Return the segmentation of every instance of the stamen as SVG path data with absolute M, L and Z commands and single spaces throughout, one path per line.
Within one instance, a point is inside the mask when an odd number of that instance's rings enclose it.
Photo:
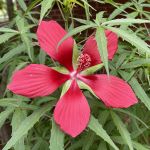
M 86 53 L 84 54 L 82 53 L 78 58 L 78 69 L 81 71 L 89 67 L 90 67 L 91 63 L 91 57 L 87 54 Z

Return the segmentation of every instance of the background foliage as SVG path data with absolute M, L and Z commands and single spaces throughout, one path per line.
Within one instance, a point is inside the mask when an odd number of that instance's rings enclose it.
M 24 0 L 17 0 L 17 9 L 14 14 L 14 18 L 5 26 L 0 28 L 0 103 L 0 127 L 1 145 L 4 150 L 12 149 L 17 150 L 92 150 L 150 150 L 150 92 L 150 49 L 149 45 L 150 39 L 149 27 L 150 19 L 150 12 L 148 11 L 150 7 L 150 0 L 132 0 L 122 4 L 112 0 L 94 0 L 98 3 L 102 4 L 106 3 L 115 9 L 111 14 L 106 14 L 107 12 L 97 10 L 95 19 L 89 12 L 96 11 L 91 1 L 83 0 L 33 0 L 27 6 Z M 31 99 L 14 94 L 7 90 L 6 86 L 10 81 L 13 72 L 31 63 L 44 64 L 49 66 L 53 66 L 53 61 L 42 51 L 41 51 L 37 41 L 36 30 L 39 20 L 48 19 L 55 5 L 59 8 L 59 12 L 63 19 L 65 28 L 69 32 L 67 36 L 65 36 L 59 44 L 66 38 L 71 35 L 75 38 L 79 47 L 82 47 L 85 39 L 93 32 L 101 33 L 106 29 L 112 30 L 113 32 L 117 33 L 120 38 L 118 51 L 113 61 L 108 61 L 105 45 L 100 45 L 103 52 L 102 59 L 104 63 L 105 69 L 100 70 L 120 77 L 127 81 L 131 86 L 139 99 L 139 103 L 138 104 L 127 109 L 116 109 L 106 108 L 103 103 L 91 95 L 89 91 L 84 91 L 91 108 L 92 114 L 91 119 L 87 128 L 81 135 L 74 139 L 60 131 L 59 129 L 52 119 L 53 109 L 60 95 L 61 90 L 60 89 L 51 95 L 46 97 Z M 85 11 L 85 19 L 75 18 L 73 11 L 75 7 L 79 7 Z M 100 36 L 96 37 L 97 42 L 100 38 L 105 43 L 105 35 L 101 34 L 95 34 Z

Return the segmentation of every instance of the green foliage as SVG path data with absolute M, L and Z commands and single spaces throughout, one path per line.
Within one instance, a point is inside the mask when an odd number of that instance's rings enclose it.
M 48 10 L 52 8 L 52 3 L 53 5 L 54 0 L 43 0 L 41 3 L 41 7 L 40 20 L 41 21 L 47 12 Z
M 17 108 L 13 114 L 11 125 L 12 127 L 12 137 L 13 135 L 18 128 L 22 122 L 26 117 L 26 111 L 24 111 L 19 108 L 18 109 Z M 14 149 L 17 150 L 21 150 L 19 149 L 25 150 L 25 142 L 24 144 L 25 137 L 21 137 L 23 138 L 20 138 L 16 144 L 14 145 Z
M 128 31 L 124 31 L 124 30 L 112 27 L 105 27 L 108 29 L 114 32 L 118 35 L 124 39 L 122 40 L 125 40 L 133 45 L 140 51 L 142 52 L 140 53 L 146 53 L 150 54 L 150 50 L 147 43 L 142 40 L 133 33 L 129 33 Z
M 150 48 L 149 44 L 150 40 L 150 32 L 149 28 L 150 20 L 150 12 L 145 8 L 150 8 L 150 1 L 142 0 L 130 0 L 123 4 L 112 0 L 96 0 L 89 3 L 89 0 L 35 0 L 31 1 L 27 4 L 24 0 L 17 0 L 17 9 L 14 14 L 14 19 L 3 27 L 0 27 L 0 123 L 1 133 L 4 127 L 13 129 L 11 135 L 5 131 L 8 135 L 10 139 L 2 143 L 0 138 L 0 147 L 2 144 L 4 150 L 12 149 L 17 150 L 134 150 L 150 150 L 150 119 Z M 57 8 L 61 12 L 55 15 L 60 15 L 64 23 L 63 25 L 69 33 L 58 42 L 57 49 L 63 41 L 72 35 L 75 40 L 73 51 L 73 62 L 74 68 L 77 68 L 78 62 L 78 58 L 84 45 L 84 41 L 92 34 L 95 38 L 103 63 L 86 69 L 80 73 L 84 75 L 89 75 L 95 73 L 105 73 L 117 76 L 123 79 L 130 84 L 138 99 L 139 103 L 127 109 L 119 109 L 107 108 L 96 96 L 90 87 L 78 80 L 78 86 L 82 89 L 91 109 L 91 117 L 86 129 L 77 137 L 73 138 L 65 134 L 53 120 L 53 109 L 58 100 L 70 87 L 71 81 L 66 82 L 64 85 L 51 95 L 44 97 L 40 97 L 32 99 L 14 94 L 7 89 L 7 85 L 10 81 L 14 71 L 18 70 L 31 63 L 40 64 L 44 64 L 48 66 L 52 66 L 57 71 L 67 74 L 69 71 L 62 66 L 60 68 L 51 58 L 47 57 L 47 54 L 40 49 L 36 35 L 36 29 L 41 20 L 48 20 L 53 17 L 51 12 Z M 113 60 L 109 61 L 107 51 L 107 41 L 104 33 L 106 28 L 116 33 L 119 37 L 118 50 Z M 108 4 L 114 10 L 109 15 L 103 8 L 104 4 Z M 85 13 L 83 18 L 74 13 L 74 9 L 79 8 Z M 98 13 L 94 5 L 99 5 L 103 10 Z M 93 12 L 96 12 L 96 18 L 94 18 Z
M 113 142 L 110 137 L 103 128 L 101 124 L 99 123 L 97 119 L 95 119 L 92 115 L 88 126 L 92 131 L 93 131 L 99 136 L 102 138 L 112 146 L 115 150 L 119 150 L 115 144 Z
M 2 127 L 8 117 L 13 111 L 15 109 L 11 108 L 8 107 L 7 109 L 0 113 L 0 129 Z
M 114 122 L 114 123 L 118 129 L 124 141 L 129 147 L 130 150 L 133 150 L 133 147 L 130 135 L 124 124 L 118 116 L 113 112 L 111 112 L 112 118 Z
M 23 120 L 19 126 L 14 132 L 11 138 L 8 142 L 3 149 L 3 150 L 7 150 L 9 149 L 17 143 L 20 139 L 21 138 L 26 134 L 27 134 L 29 130 L 33 127 L 36 122 L 39 121 L 40 118 L 48 111 L 52 108 L 53 104 L 53 102 L 49 102 L 51 103 L 47 104 L 41 108 L 40 108 L 37 110 L 36 110 L 29 116 L 24 120 Z
M 64 133 L 59 129 L 59 125 L 58 127 L 52 118 L 52 127 L 51 131 L 50 144 L 50 148 L 49 146 L 50 150 L 63 150 L 64 148 Z
M 107 44 L 107 40 L 105 35 L 105 31 L 102 27 L 98 27 L 96 31 L 96 33 L 95 37 L 98 47 L 99 52 L 101 55 L 102 62 L 103 62 L 106 69 L 107 74 L 109 75 L 108 59 Z

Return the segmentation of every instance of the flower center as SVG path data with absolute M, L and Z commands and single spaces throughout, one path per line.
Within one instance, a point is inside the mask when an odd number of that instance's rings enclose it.
M 73 79 L 75 79 L 77 75 L 77 71 L 74 71 L 70 73 L 70 77 Z
M 82 53 L 78 58 L 78 69 L 81 71 L 89 67 L 90 67 L 91 63 L 91 57 L 87 54 L 86 53 L 84 54 Z

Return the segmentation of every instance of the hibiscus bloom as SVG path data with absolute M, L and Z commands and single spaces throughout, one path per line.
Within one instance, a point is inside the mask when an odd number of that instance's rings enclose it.
M 39 26 L 37 31 L 37 35 L 39 43 L 42 49 L 53 59 L 57 61 L 62 65 L 67 68 L 69 73 L 64 74 L 57 71 L 50 67 L 44 65 L 38 64 L 33 64 L 29 65 L 23 69 L 15 72 L 12 78 L 12 82 L 8 85 L 8 89 L 17 94 L 25 96 L 30 98 L 47 96 L 55 91 L 59 87 L 68 80 L 72 81 L 71 82 L 70 86 L 66 93 L 62 95 L 56 105 L 54 112 L 54 120 L 60 127 L 64 132 L 74 137 L 80 134 L 86 127 L 89 121 L 90 117 L 90 108 L 86 99 L 79 87 L 78 81 L 81 81 L 88 85 L 99 99 L 103 101 L 105 105 L 109 107 L 120 108 L 126 108 L 138 102 L 134 93 L 131 88 L 126 82 L 119 78 L 111 75 L 109 77 L 105 74 L 89 75 L 83 75 L 82 71 L 90 67 L 101 63 L 101 59 L 99 53 L 96 42 L 93 36 L 89 37 L 85 44 L 81 54 L 78 58 L 77 70 L 75 69 L 72 62 L 74 41 L 72 37 L 70 37 L 64 41 L 63 41 L 61 45 L 57 48 L 59 42 L 67 33 L 57 22 L 53 21 L 42 21 Z M 116 51 L 118 46 L 118 39 L 116 34 L 110 31 L 106 30 L 105 32 L 107 39 L 108 57 L 111 61 Z

